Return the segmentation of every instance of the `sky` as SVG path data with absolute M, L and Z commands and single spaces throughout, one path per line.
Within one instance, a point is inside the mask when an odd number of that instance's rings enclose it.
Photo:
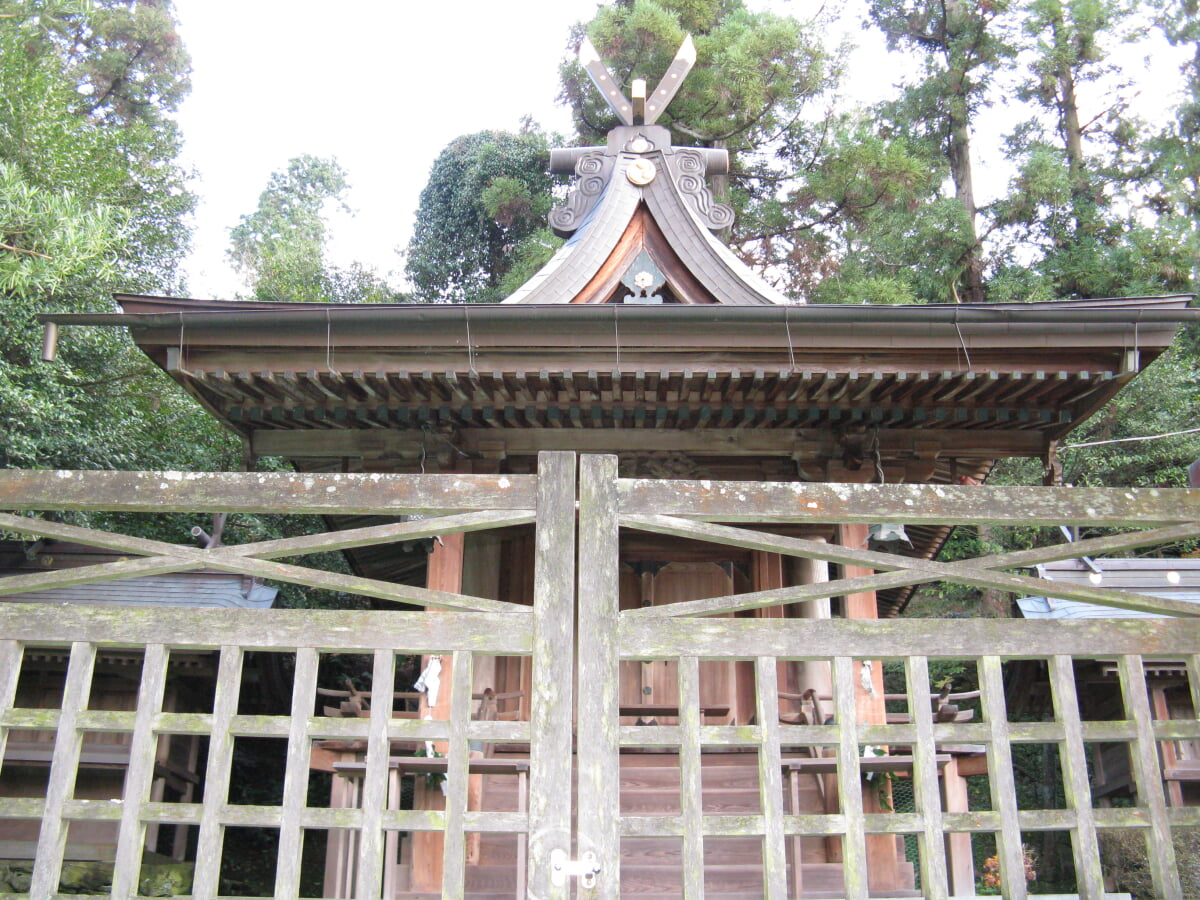
M 516 130 L 527 114 L 549 131 L 571 132 L 568 110 L 555 104 L 559 67 L 571 24 L 592 18 L 598 0 L 306 0 L 174 0 L 180 31 L 193 60 L 192 90 L 177 114 L 185 137 L 183 163 L 197 172 L 192 187 L 201 200 L 194 221 L 194 251 L 186 266 L 188 295 L 204 299 L 233 299 L 244 288 L 225 255 L 229 230 L 254 209 L 271 173 L 301 154 L 336 157 L 350 177 L 349 214 L 331 215 L 329 261 L 343 266 L 357 260 L 402 284 L 403 258 L 395 251 L 407 245 L 420 192 L 438 153 L 456 136 L 486 129 Z M 856 13 L 864 0 L 828 0 L 844 4 L 843 24 L 825 36 L 832 45 L 846 35 L 861 46 L 850 69 L 849 94 L 865 102 L 880 98 L 897 78 L 897 55 L 887 55 L 879 34 L 856 27 Z M 1155 87 L 1141 101 L 1164 103 L 1173 92 L 1162 88 L 1164 79 L 1178 83 L 1177 64 L 1165 53 L 1148 75 L 1141 59 L 1130 59 L 1128 69 Z M 823 0 L 749 0 L 751 9 L 770 8 L 804 19 L 827 7 Z M 987 153 L 1002 136 L 984 131 L 975 142 L 985 195 L 989 172 L 996 190 L 1004 184 Z
M 395 249 L 408 241 L 419 196 L 437 153 L 456 136 L 485 129 L 516 129 L 528 113 L 545 128 L 568 132 L 569 115 L 554 103 L 558 67 L 571 23 L 592 17 L 597 0 L 343 0 L 175 0 L 180 32 L 193 60 L 192 91 L 177 115 L 185 136 L 184 163 L 199 173 L 193 186 L 201 201 L 195 219 L 195 251 L 188 265 L 188 293 L 199 298 L 232 298 L 240 284 L 225 257 L 229 229 L 254 209 L 271 173 L 298 155 L 335 156 L 350 175 L 348 203 L 357 215 L 333 217 L 331 260 L 342 265 L 357 259 L 384 272 L 403 269 Z

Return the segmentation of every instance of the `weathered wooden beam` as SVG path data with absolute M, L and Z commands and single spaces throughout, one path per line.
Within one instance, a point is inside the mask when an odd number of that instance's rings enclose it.
M 946 628 L 944 621 L 908 619 L 887 620 L 733 619 L 700 618 L 656 619 L 621 617 L 618 628 L 620 645 L 637 649 L 633 658 L 650 660 L 693 655 L 709 658 L 744 658 L 746 647 L 755 647 L 755 653 L 789 659 L 825 659 L 836 654 L 860 658 L 903 658 L 910 655 L 929 655 L 932 647 L 940 658 L 964 658 L 992 653 L 1009 658 L 1049 657 L 1058 654 L 1088 657 L 1151 652 L 1156 656 L 1190 655 L 1200 643 L 1200 619 L 1152 620 L 1141 619 L 1056 621 L 1054 629 L 1039 628 L 1036 620 L 955 620 L 954 628 Z M 935 736 L 974 734 L 979 725 L 935 725 Z
M 622 515 L 657 514 L 733 522 L 912 523 L 949 524 L 1017 524 L 1157 525 L 1200 521 L 1200 491 L 1162 488 L 1072 488 L 961 486 L 884 484 L 880 485 L 698 481 L 694 482 L 651 479 L 621 479 L 617 485 Z
M 100 647 L 125 647 L 151 643 L 208 650 L 241 644 L 252 634 L 254 648 L 287 650 L 308 646 L 331 652 L 346 652 L 349 646 L 362 653 L 378 649 L 442 651 L 465 649 L 508 655 L 528 655 L 532 648 L 529 613 L 500 615 L 448 612 L 398 612 L 371 618 L 372 627 L 357 629 L 347 625 L 345 611 L 297 610 L 194 609 L 164 607 L 151 609 L 88 607 L 65 604 L 0 604 L 0 632 L 5 638 L 38 646 L 61 645 L 77 640 L 94 642 Z
M 305 514 L 376 515 L 422 514 L 486 509 L 503 510 L 534 508 L 537 479 L 531 476 L 462 474 L 393 476 L 378 474 L 217 473 L 13 470 L 0 470 L 0 508 L 15 510 L 93 510 L 162 512 L 239 512 Z
M 773 535 L 733 527 L 664 516 L 622 516 L 621 523 L 645 531 L 839 563 L 849 567 L 891 570 L 883 574 L 854 575 L 835 581 L 711 598 L 627 611 L 621 615 L 655 617 L 716 614 L 904 586 L 938 580 L 978 587 L 1013 591 L 1029 595 L 1038 594 L 1171 615 L 1200 616 L 1200 608 L 1191 602 L 1087 585 L 1070 585 L 1057 581 L 992 571 L 1090 554 L 1081 542 L 945 563 L 805 539 Z M 1094 550 L 1128 549 L 1188 538 L 1200 533 L 1200 524 L 1188 524 L 1095 539 Z

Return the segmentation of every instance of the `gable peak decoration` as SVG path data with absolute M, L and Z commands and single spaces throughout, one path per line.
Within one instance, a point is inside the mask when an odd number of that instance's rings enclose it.
M 724 148 L 674 147 L 669 129 L 657 123 L 698 59 L 691 36 L 686 37 L 653 93 L 642 79 L 633 80 L 628 97 L 586 37 L 580 46 L 579 61 L 620 123 L 608 133 L 605 145 L 551 150 L 551 173 L 575 176 L 564 202 L 550 211 L 549 225 L 566 243 L 544 267 L 504 303 L 549 304 L 642 303 L 755 305 L 791 303 L 753 273 L 715 236 L 733 226 L 734 209 L 716 200 L 706 179 L 729 173 L 729 154 Z M 636 286 L 653 272 L 655 287 L 648 291 Z

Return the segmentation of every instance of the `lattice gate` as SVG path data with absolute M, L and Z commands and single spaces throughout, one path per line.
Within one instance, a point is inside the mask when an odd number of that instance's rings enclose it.
M 1023 834 L 1050 830 L 1069 834 L 1080 896 L 1102 898 L 1101 837 L 1123 830 L 1145 837 L 1155 897 L 1184 897 L 1172 837 L 1200 824 L 1197 808 L 1169 805 L 1158 753 L 1169 743 L 1200 740 L 1200 721 L 1159 719 L 1147 699 L 1146 663 L 1166 659 L 1184 670 L 1194 710 L 1200 708 L 1200 624 L 1195 619 L 1108 622 L 880 621 L 718 618 L 713 615 L 938 579 L 1045 594 L 1049 584 L 1004 570 L 1065 557 L 1158 544 L 1200 534 L 1200 495 L 1186 491 L 1088 491 L 678 482 L 619 479 L 614 458 L 584 456 L 577 491 L 573 454 L 544 454 L 538 476 L 311 476 L 0 473 L 0 506 L 14 510 L 127 509 L 437 515 L 417 522 L 204 551 L 5 514 L 0 528 L 119 549 L 137 558 L 103 566 L 4 579 L 0 593 L 206 566 L 427 606 L 425 612 L 371 613 L 165 609 L 140 611 L 20 604 L 0 607 L 0 754 L 33 733 L 55 731 L 44 795 L 2 800 L 0 821 L 36 824 L 35 862 L 25 896 L 55 897 L 71 829 L 102 824 L 116 832 L 110 897 L 139 894 L 147 829 L 184 826 L 197 832 L 193 897 L 216 897 L 221 851 L 231 831 L 248 826 L 278 830 L 275 897 L 298 897 L 303 844 L 312 831 L 355 833 L 359 844 L 354 896 L 383 896 L 387 835 L 420 830 L 444 833 L 442 895 L 469 897 L 465 845 L 468 834 L 510 834 L 527 841 L 529 897 L 620 897 L 623 844 L 658 837 L 679 841 L 683 897 L 715 894 L 705 875 L 706 847 L 747 837 L 757 844 L 762 897 L 805 896 L 797 847 L 811 838 L 839 840 L 845 897 L 905 895 L 870 883 L 867 868 L 870 841 L 915 834 L 922 895 L 950 897 L 954 875 L 947 848 L 970 834 L 994 834 L 1004 896 L 1025 897 Z M 273 560 L 288 555 L 537 521 L 534 609 L 305 569 Z M 623 527 L 871 568 L 878 575 L 622 612 L 617 605 L 618 534 Z M 933 563 L 765 533 L 749 525 L 806 522 L 1067 523 L 1153 527 L 1149 530 L 954 564 Z M 445 722 L 395 718 L 383 703 L 363 719 L 313 716 L 317 670 L 324 654 L 370 653 L 375 684 L 391 684 L 398 655 L 451 654 L 452 717 Z M 480 654 L 532 657 L 535 686 L 528 723 L 471 719 L 471 662 Z M 527 808 L 507 811 L 468 809 L 471 743 L 528 743 L 531 757 Z M 392 741 L 445 741 L 447 798 L 445 811 L 394 809 L 386 790 Z M 616 689 L 621 660 L 674 659 L 679 682 L 678 724 L 622 726 Z M 634 748 L 668 748 L 679 757 L 679 814 L 623 814 L 620 803 L 620 753 Z M 308 766 L 317 740 L 357 741 L 365 750 L 361 809 L 308 805 Z M 697 671 L 701 660 L 739 660 L 753 668 L 757 712 L 752 723 L 714 726 L 701 718 Z M 235 743 L 252 737 L 286 743 L 282 798 L 277 804 L 234 805 L 227 794 Z M 756 814 L 725 815 L 704 806 L 705 753 L 739 747 L 755 758 L 760 806 Z M 830 717 L 809 725 L 781 721 L 777 664 L 794 660 L 829 662 L 833 689 Z M 187 803 L 153 799 L 159 737 L 198 736 L 208 742 L 203 794 Z M 248 652 L 282 652 L 294 665 L 292 709 L 285 715 L 249 715 L 238 707 Z M 1068 799 L 1062 809 L 1020 809 L 1013 773 L 1012 746 L 1024 743 L 1056 748 Z M 981 721 L 937 721 L 927 714 L 930 660 L 962 660 L 979 672 Z M 952 809 L 940 788 L 939 762 L 947 745 L 982 747 L 990 788 L 990 810 Z M 78 796 L 75 785 L 92 735 L 120 734 L 129 748 L 120 802 Z M 216 653 L 216 691 L 210 709 L 182 713 L 162 708 L 174 658 L 199 651 Z M 1053 721 L 1010 722 L 1004 686 L 1005 667 L 1022 659 L 1045 662 L 1053 699 Z M 1126 747 L 1137 798 L 1129 807 L 1094 808 L 1087 753 L 1098 744 Z M 886 659 L 902 663 L 910 722 L 863 721 L 864 669 Z M 96 660 L 113 651 L 141 653 L 135 709 L 90 708 Z M 1125 713 L 1101 722 L 1081 715 L 1074 665 L 1099 656 L 1116 668 Z M 864 811 L 879 765 L 863 754 L 869 744 L 906 760 L 916 797 L 914 812 Z M 24 661 L 57 649 L 69 657 L 59 709 L 16 705 Z M 807 766 L 826 774 L 837 802 L 824 812 L 801 811 L 789 803 L 788 779 Z M 1159 598 L 1053 585 L 1055 594 L 1180 614 L 1192 610 Z M 580 527 L 577 587 L 575 517 Z

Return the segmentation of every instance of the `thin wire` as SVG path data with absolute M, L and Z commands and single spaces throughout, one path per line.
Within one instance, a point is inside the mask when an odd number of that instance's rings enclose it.
M 956 306 L 954 313 L 954 324 L 964 354 L 966 359 L 968 372 L 973 369 L 968 349 L 958 321 L 959 310 Z
M 785 307 L 785 328 L 787 337 L 791 370 L 794 372 L 795 368 L 795 357 L 792 336 L 790 330 L 790 325 L 789 316 L 790 308 Z
M 613 307 L 614 313 L 614 338 L 616 357 L 616 365 L 619 370 L 620 367 L 620 349 L 619 326 L 617 310 L 618 308 L 614 303 Z
M 330 311 L 327 307 L 325 311 L 326 315 L 327 332 L 326 337 L 326 367 L 329 372 L 333 372 L 332 362 L 331 327 L 331 315 Z
M 886 479 L 882 464 L 881 455 L 879 447 L 878 428 L 873 426 L 872 430 L 871 441 L 869 449 L 873 456 L 873 462 L 878 485 L 886 483 Z
M 470 373 L 474 376 L 478 374 L 476 370 L 474 353 L 471 335 L 469 317 L 469 305 L 463 305 L 466 328 L 466 334 L 469 368 Z
M 1150 441 L 1200 432 L 1200 427 L 1153 435 L 1139 436 L 1124 438 L 1061 445 L 1059 449 L 1070 449 L 1120 443 Z

